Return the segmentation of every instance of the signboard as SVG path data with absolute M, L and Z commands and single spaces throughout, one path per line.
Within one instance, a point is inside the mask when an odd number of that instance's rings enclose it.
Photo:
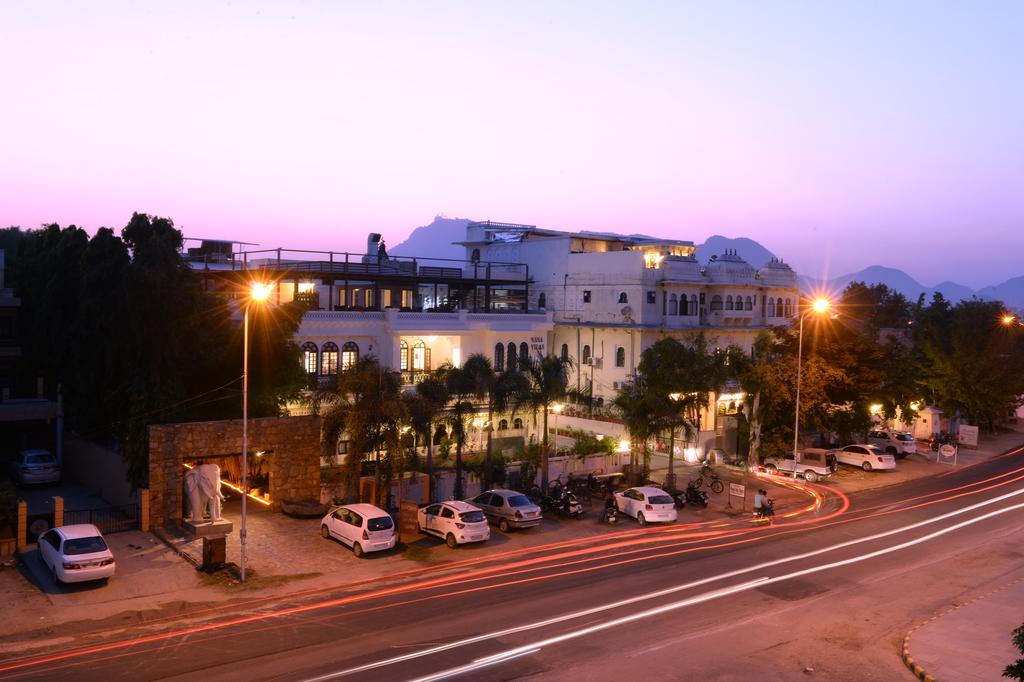
M 403 501 L 400 506 L 399 511 L 399 530 L 402 542 L 413 541 L 418 537 L 417 515 L 418 509 L 418 505 L 414 502 Z
M 979 429 L 977 426 L 965 425 L 959 425 L 959 442 L 962 444 L 975 447 L 978 445 L 978 435 Z
M 951 444 L 942 444 L 939 449 L 939 453 L 944 457 L 953 457 L 956 453 L 956 447 Z
M 745 496 L 745 486 L 741 484 L 731 483 L 729 485 L 729 492 L 730 496 L 734 496 L 742 498 L 746 497 Z

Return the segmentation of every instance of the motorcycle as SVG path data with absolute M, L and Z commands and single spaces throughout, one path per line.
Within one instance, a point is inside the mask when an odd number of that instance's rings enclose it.
M 619 512 L 613 496 L 609 496 L 606 502 L 602 518 L 603 522 L 612 525 L 617 524 Z
M 770 522 L 773 518 L 775 513 L 774 510 L 774 501 L 770 499 L 767 499 L 764 506 L 754 511 L 754 516 L 755 520 L 768 519 Z
M 558 497 L 553 496 L 549 496 L 545 498 L 543 506 L 554 511 L 559 515 L 578 519 L 582 518 L 583 512 L 583 508 L 576 495 L 565 486 L 563 486 Z
M 708 497 L 706 492 L 698 488 L 695 482 L 693 481 L 688 483 L 685 493 L 685 502 L 701 507 L 707 507 L 708 503 Z
M 684 509 L 686 502 L 686 492 L 679 490 L 670 490 L 672 491 L 667 491 L 672 498 L 676 508 L 679 509 Z

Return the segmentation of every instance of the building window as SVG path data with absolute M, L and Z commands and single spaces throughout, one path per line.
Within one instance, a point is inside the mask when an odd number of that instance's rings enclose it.
M 626 292 L 620 292 L 618 300 L 618 303 L 623 304 L 629 303 L 628 302 L 628 297 Z
M 430 358 L 430 349 L 426 347 L 422 340 L 417 340 L 412 347 L 412 369 L 415 371 L 429 371 L 431 367 Z
M 656 304 L 656 291 L 648 291 L 646 294 L 646 300 L 648 304 Z
M 620 368 L 625 367 L 625 351 L 624 347 L 617 347 L 615 355 L 615 365 Z
M 321 355 L 321 375 L 327 375 L 336 374 L 338 370 L 338 346 L 332 342 L 327 342 L 322 346 Z
M 317 347 L 314 343 L 308 342 L 303 344 L 302 349 L 302 360 L 304 371 L 308 374 L 314 374 L 317 372 L 318 358 L 318 351 Z
M 356 343 L 349 341 L 342 345 L 341 360 L 341 367 L 342 371 L 350 369 L 357 363 L 359 355 L 359 349 Z
M 590 303 L 591 301 L 591 291 L 589 290 L 584 290 L 583 293 L 583 303 Z
M 788 318 L 792 316 L 791 301 L 789 298 L 786 298 L 784 308 L 784 316 Z
M 669 296 L 668 309 L 668 315 L 673 316 L 678 315 L 678 306 L 677 295 L 674 293 Z
M 582 364 L 591 364 L 591 347 L 588 345 L 584 345 L 582 351 Z
M 711 297 L 710 310 L 713 311 L 721 311 L 723 308 L 723 298 L 719 295 L 715 295 Z
M 499 422 L 498 427 L 498 431 L 504 431 L 508 429 L 508 423 L 507 419 L 501 419 Z
M 521 365 L 525 365 L 528 360 L 530 356 L 529 347 L 526 342 L 521 342 L 519 348 L 519 360 Z
M 400 371 L 406 371 L 409 369 L 409 346 L 406 340 L 400 340 Z
M 725 310 L 730 311 L 734 310 L 734 301 L 732 295 L 727 295 L 725 301 Z
M 689 301 L 689 316 L 698 316 L 698 301 L 696 295 L 691 295 Z
M 475 263 L 480 261 L 481 255 L 479 248 L 474 248 L 471 253 L 471 261 Z
M 522 419 L 518 417 L 514 419 L 513 424 L 513 428 L 516 429 L 522 429 L 523 427 L 523 423 Z
M 768 317 L 775 317 L 775 301 L 774 297 L 769 297 L 766 309 Z
M 784 299 L 780 298 L 776 300 L 776 317 L 784 317 L 784 305 L 783 300 Z
M 753 307 L 753 301 L 751 296 L 745 297 L 744 308 L 745 311 L 752 311 Z
M 561 358 L 564 362 L 569 360 L 569 349 L 568 344 L 561 344 Z
M 515 343 L 509 342 L 507 348 L 507 357 L 508 369 L 511 371 L 516 371 L 518 367 L 517 348 Z
M 505 352 L 503 343 L 496 343 L 494 350 L 494 370 L 499 372 L 504 371 L 504 362 Z
M 538 308 L 542 309 L 546 309 L 546 293 L 540 293 L 538 297 Z

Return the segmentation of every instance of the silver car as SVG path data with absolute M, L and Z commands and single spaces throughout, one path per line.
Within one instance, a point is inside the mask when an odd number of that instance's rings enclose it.
M 496 522 L 501 532 L 507 532 L 512 528 L 529 528 L 540 524 L 542 517 L 541 509 L 526 496 L 516 491 L 500 489 L 483 492 L 468 501 L 482 510 L 489 521 Z
M 61 469 L 55 457 L 48 449 L 30 449 L 20 451 L 12 463 L 12 472 L 18 484 L 41 483 L 55 483 L 60 481 Z

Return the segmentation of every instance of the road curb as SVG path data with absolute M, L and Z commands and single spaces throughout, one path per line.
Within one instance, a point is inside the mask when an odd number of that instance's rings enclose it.
M 922 682 L 937 682 L 937 678 L 925 671 L 914 659 L 910 651 L 910 643 L 911 637 L 916 630 L 957 610 L 998 593 L 1024 580 L 1024 575 L 1003 585 L 996 589 L 983 594 L 966 601 L 944 609 L 934 615 L 912 627 L 903 638 L 901 650 L 901 659 L 910 671 Z

